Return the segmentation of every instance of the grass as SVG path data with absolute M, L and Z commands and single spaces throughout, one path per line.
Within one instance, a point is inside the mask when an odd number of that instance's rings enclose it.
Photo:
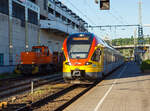
M 3 79 L 11 78 L 15 78 L 21 76 L 19 74 L 11 73 L 3 73 L 1 74 L 0 75 L 0 80 Z
M 142 61 L 141 67 L 140 65 L 142 71 L 150 69 L 150 60 L 144 60 L 146 61 Z

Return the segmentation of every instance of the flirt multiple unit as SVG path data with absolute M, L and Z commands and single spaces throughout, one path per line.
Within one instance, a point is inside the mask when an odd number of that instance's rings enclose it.
M 63 47 L 64 56 L 63 69 L 63 77 L 65 81 L 73 83 L 75 81 L 80 81 L 78 82 L 85 81 L 95 81 L 102 78 L 102 77 L 106 75 L 113 70 L 120 66 L 124 61 L 124 57 L 120 54 L 121 53 L 110 46 L 104 41 L 103 40 L 92 33 L 77 33 L 69 35 L 69 37 L 64 40 Z

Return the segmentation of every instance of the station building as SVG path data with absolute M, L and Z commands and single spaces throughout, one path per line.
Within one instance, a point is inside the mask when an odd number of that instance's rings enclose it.
M 28 51 L 31 50 L 32 46 L 39 45 L 45 45 L 50 47 L 54 51 L 61 52 L 62 43 L 69 33 L 84 32 L 88 31 L 87 30 L 86 27 L 88 24 L 81 18 L 73 12 L 66 6 L 58 0 L 0 0 L 0 73 L 7 72 L 12 72 L 15 66 L 19 62 L 20 52 L 24 51 Z

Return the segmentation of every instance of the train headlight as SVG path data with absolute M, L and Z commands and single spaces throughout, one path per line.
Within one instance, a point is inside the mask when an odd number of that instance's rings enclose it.
M 93 63 L 91 62 L 86 62 L 85 65 L 91 65 Z
M 64 63 L 67 65 L 71 65 L 71 63 L 69 62 Z

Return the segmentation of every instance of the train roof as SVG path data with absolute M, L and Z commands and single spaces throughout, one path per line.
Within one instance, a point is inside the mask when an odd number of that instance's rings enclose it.
M 96 36 L 97 35 L 94 35 L 98 41 L 98 43 L 103 45 L 105 47 L 109 48 L 109 49 L 114 51 L 116 53 L 122 55 L 119 51 L 114 48 L 107 43 L 101 38 Z
M 78 33 L 73 33 L 68 36 L 78 36 L 82 34 L 83 35 L 90 35 L 94 36 L 94 34 L 89 32 L 82 32 Z
M 74 36 L 87 35 L 91 35 L 91 37 L 95 37 L 99 44 L 104 45 L 102 46 L 107 47 L 113 49 L 115 48 L 113 48 L 107 44 L 104 40 L 99 37 L 98 38 L 95 34 L 88 32 L 81 32 L 79 33 L 75 33 L 68 35 L 70 36 Z
M 117 50 L 113 48 L 113 47 L 108 44 L 101 38 L 92 33 L 88 32 L 82 32 L 78 33 L 74 33 L 69 35 L 69 36 L 73 36 L 86 35 L 91 35 L 91 37 L 95 37 L 98 42 L 98 44 L 104 45 L 102 46 L 105 47 L 109 48 L 109 49 L 114 51 L 116 53 L 121 55 L 121 53 Z

